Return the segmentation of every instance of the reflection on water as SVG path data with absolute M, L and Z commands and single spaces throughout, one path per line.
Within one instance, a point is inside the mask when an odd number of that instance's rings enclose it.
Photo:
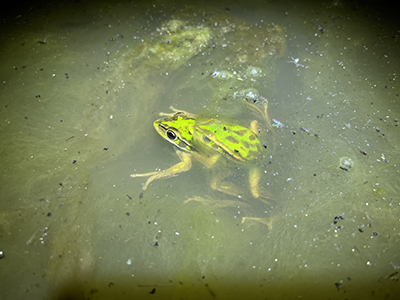
M 159 1 L 153 4 L 127 3 L 69 3 L 22 9 L 4 21 L 2 37 L 2 95 L 0 111 L 1 153 L 0 236 L 2 296 L 7 299 L 67 297 L 102 298 L 160 297 L 186 298 L 187 293 L 195 293 L 194 298 L 216 297 L 235 298 L 247 295 L 280 299 L 297 297 L 352 298 L 394 298 L 398 295 L 399 239 L 398 121 L 399 115 L 397 72 L 399 47 L 398 26 L 387 11 L 344 1 L 325 3 L 301 3 L 296 2 L 225 4 L 187 7 Z M 263 172 L 261 187 L 271 195 L 268 203 L 254 199 L 247 193 L 240 201 L 209 188 L 214 172 L 195 162 L 191 170 L 179 176 L 155 181 L 141 195 L 143 178 L 129 178 L 130 174 L 165 169 L 178 162 L 174 149 L 154 132 L 152 122 L 171 105 L 204 116 L 221 117 L 249 124 L 250 118 L 242 114 L 240 102 L 245 97 L 269 102 L 268 114 L 286 126 L 268 132 L 266 155 L 260 164 Z M 247 190 L 247 172 L 230 179 Z M 266 222 L 247 220 L 243 223 L 243 217 L 263 218 Z M 188 201 L 191 197 L 207 198 L 209 202 Z

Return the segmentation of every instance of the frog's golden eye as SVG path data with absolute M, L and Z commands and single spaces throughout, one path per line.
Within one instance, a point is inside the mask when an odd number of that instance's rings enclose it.
M 177 137 L 175 133 L 176 132 L 171 131 L 173 130 L 168 130 L 167 133 L 167 137 L 172 140 L 175 140 Z

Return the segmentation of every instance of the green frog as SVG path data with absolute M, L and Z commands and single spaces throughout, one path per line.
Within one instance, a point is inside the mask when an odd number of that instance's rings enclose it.
M 197 118 L 194 114 L 181 110 L 170 107 L 173 113 L 159 113 L 163 118 L 156 120 L 153 124 L 156 131 L 167 141 L 175 146 L 176 153 L 180 160 L 180 162 L 165 170 L 140 174 L 131 174 L 131 177 L 149 177 L 142 187 L 143 191 L 147 189 L 150 183 L 157 179 L 172 177 L 191 169 L 193 158 L 208 168 L 214 167 L 219 160 L 223 157 L 240 165 L 247 165 L 249 172 L 249 186 L 251 194 L 255 198 L 264 197 L 260 192 L 259 184 L 262 173 L 260 166 L 256 162 L 263 156 L 266 147 L 260 140 L 261 126 L 265 129 L 271 129 L 271 123 L 267 111 L 268 102 L 263 103 L 264 109 L 260 109 L 257 105 L 246 100 L 245 105 L 254 113 L 260 114 L 266 122 L 266 127 L 261 125 L 257 120 L 252 120 L 249 128 L 239 125 L 222 121 L 214 118 L 208 119 Z M 218 173 L 211 181 L 211 185 L 212 189 L 237 197 L 241 195 L 241 189 L 236 185 L 224 179 L 232 174 L 226 174 L 226 170 Z

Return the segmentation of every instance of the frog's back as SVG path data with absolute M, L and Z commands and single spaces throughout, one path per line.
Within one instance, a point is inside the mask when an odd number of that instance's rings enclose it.
M 260 156 L 262 152 L 262 145 L 257 135 L 247 128 L 236 124 L 228 124 L 216 119 L 214 119 L 196 123 L 195 130 L 195 138 L 199 144 L 209 149 L 231 156 L 240 161 L 252 161 Z

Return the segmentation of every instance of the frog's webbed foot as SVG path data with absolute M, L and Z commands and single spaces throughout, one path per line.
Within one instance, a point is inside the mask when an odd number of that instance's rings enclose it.
M 245 220 L 252 221 L 252 222 L 247 224 L 251 224 L 249 226 L 256 224 L 254 222 L 257 222 L 266 225 L 270 231 L 274 228 L 273 227 L 274 218 L 265 218 L 247 217 L 243 217 L 241 223 L 242 224 L 243 224 L 247 221 Z
M 217 199 L 213 199 L 209 197 L 194 196 L 184 201 L 184 205 L 192 201 L 196 201 L 204 205 L 213 206 L 219 208 L 227 207 L 242 206 L 247 205 L 247 203 L 239 201 L 240 200 Z

